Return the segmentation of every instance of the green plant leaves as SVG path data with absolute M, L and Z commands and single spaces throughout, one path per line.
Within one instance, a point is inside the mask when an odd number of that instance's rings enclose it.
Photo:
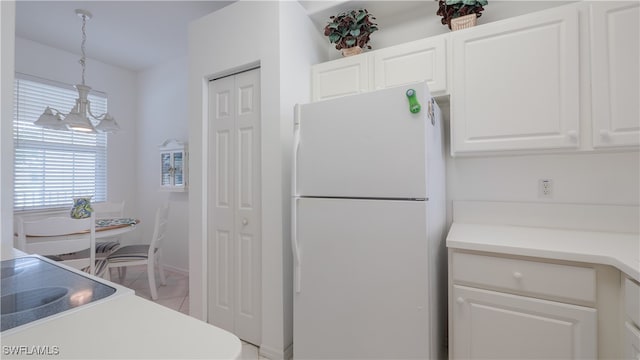
M 330 43 L 336 44 L 336 49 L 348 48 L 357 45 L 364 48 L 369 41 L 369 35 L 373 32 L 378 30 L 377 24 L 371 21 L 376 19 L 365 9 L 347 11 L 331 17 L 324 29 L 324 35 L 328 37 Z

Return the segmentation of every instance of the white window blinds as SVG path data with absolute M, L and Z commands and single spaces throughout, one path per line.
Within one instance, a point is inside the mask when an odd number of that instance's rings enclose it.
M 71 207 L 73 197 L 82 196 L 92 196 L 93 201 L 106 201 L 106 181 L 107 137 L 105 133 L 90 134 L 73 131 L 64 131 L 45 129 L 33 125 L 47 106 L 66 113 L 74 106 L 78 93 L 72 86 L 30 77 L 22 74 L 16 74 L 14 89 L 14 120 L 13 124 L 14 154 L 14 211 L 51 208 Z M 88 96 L 92 112 L 97 115 L 107 112 L 107 99 L 104 94 L 93 92 Z

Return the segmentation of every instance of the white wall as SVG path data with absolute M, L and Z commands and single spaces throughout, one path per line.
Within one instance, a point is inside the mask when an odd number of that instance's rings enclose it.
M 324 51 L 311 28 L 309 21 L 298 2 L 238 2 L 194 22 L 190 25 L 189 48 L 189 127 L 190 161 L 189 223 L 190 303 L 191 315 L 203 319 L 207 318 L 206 300 L 207 268 L 206 258 L 207 210 L 207 174 L 206 170 L 208 145 L 207 135 L 207 83 L 209 79 L 233 73 L 259 63 L 261 68 L 262 210 L 262 330 L 261 353 L 271 358 L 289 357 L 292 331 L 291 308 L 291 254 L 288 221 L 290 196 L 289 181 L 292 108 L 295 101 L 304 101 L 309 98 L 309 64 L 317 60 L 316 55 Z M 237 28 L 238 22 L 243 24 L 242 31 L 228 31 Z
M 0 75 L 1 81 L 0 104 L 0 154 L 0 199 L 0 244 L 12 246 L 13 242 L 13 144 L 12 138 L 13 118 L 13 95 L 14 61 L 15 21 L 15 1 L 0 1 Z
M 137 129 L 136 125 L 138 93 L 135 73 L 130 71 L 93 60 L 87 58 L 86 77 L 86 83 L 93 88 L 107 93 L 108 99 L 109 111 L 116 119 L 121 128 L 119 132 L 108 135 L 107 193 L 109 201 L 126 201 L 125 215 L 138 217 L 139 213 L 136 194 L 137 175 L 136 166 L 136 153 Z M 15 71 L 22 73 L 69 84 L 79 83 L 81 79 L 81 68 L 78 62 L 80 56 L 22 38 L 15 38 Z M 137 231 L 126 236 L 124 243 L 140 236 Z M 13 189 L 7 189 L 3 187 L 3 191 L 8 191 L 12 197 Z
M 138 104 L 137 133 L 135 150 L 137 166 L 136 200 L 141 220 L 141 238 L 143 242 L 148 242 L 153 233 L 155 210 L 165 202 L 169 202 L 170 207 L 168 232 L 163 248 L 163 261 L 169 268 L 183 272 L 188 272 L 188 194 L 183 192 L 159 192 L 160 166 L 158 146 L 168 139 L 173 138 L 186 142 L 188 138 L 187 75 L 188 77 L 187 56 L 167 61 L 167 62 L 139 73 L 137 78 L 138 94 Z

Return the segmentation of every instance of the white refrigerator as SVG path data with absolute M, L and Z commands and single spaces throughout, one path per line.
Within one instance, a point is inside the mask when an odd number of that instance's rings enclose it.
M 296 106 L 293 161 L 292 240 L 294 263 L 294 285 L 293 352 L 295 359 L 362 359 L 441 358 L 443 354 L 446 314 L 446 253 L 444 245 L 445 205 L 445 175 L 442 122 L 439 110 L 425 82 Z M 421 108 L 419 112 L 411 112 L 407 90 L 412 90 Z

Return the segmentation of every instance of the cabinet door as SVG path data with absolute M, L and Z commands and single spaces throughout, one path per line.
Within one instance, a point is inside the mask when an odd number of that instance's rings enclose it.
M 178 189 L 185 187 L 184 178 L 184 152 L 180 151 L 172 153 L 173 163 L 173 176 L 172 178 L 173 182 L 173 186 Z
M 624 331 L 625 335 L 625 350 L 624 354 L 626 359 L 640 359 L 640 332 L 635 326 L 628 322 L 625 322 L 625 327 Z
M 437 36 L 379 50 L 373 53 L 375 89 L 380 89 L 407 84 L 413 82 L 426 80 L 432 95 L 445 94 L 447 86 L 446 79 L 446 38 L 442 36 Z
M 594 147 L 610 147 L 640 144 L 640 15 L 640 4 L 636 2 L 617 3 L 597 2 L 591 5 L 592 15 L 591 47 L 592 53 L 592 91 L 593 141 Z
M 171 152 L 160 152 L 161 168 L 161 177 L 160 182 L 161 188 L 166 189 L 170 189 L 172 186 L 172 167 L 173 169 Z
M 362 54 L 312 66 L 312 101 L 317 101 L 369 91 L 369 76 L 368 55 Z
M 577 148 L 579 144 L 579 36 L 578 9 L 573 5 L 558 8 L 487 24 L 473 29 L 453 32 L 451 36 L 453 53 L 451 109 L 452 137 L 452 153 L 484 151 L 572 148 Z
M 512 359 L 525 358 L 548 359 L 581 359 L 597 357 L 597 313 L 595 309 L 526 297 L 454 285 L 452 302 L 453 324 L 453 338 L 452 357 L 458 359 Z

